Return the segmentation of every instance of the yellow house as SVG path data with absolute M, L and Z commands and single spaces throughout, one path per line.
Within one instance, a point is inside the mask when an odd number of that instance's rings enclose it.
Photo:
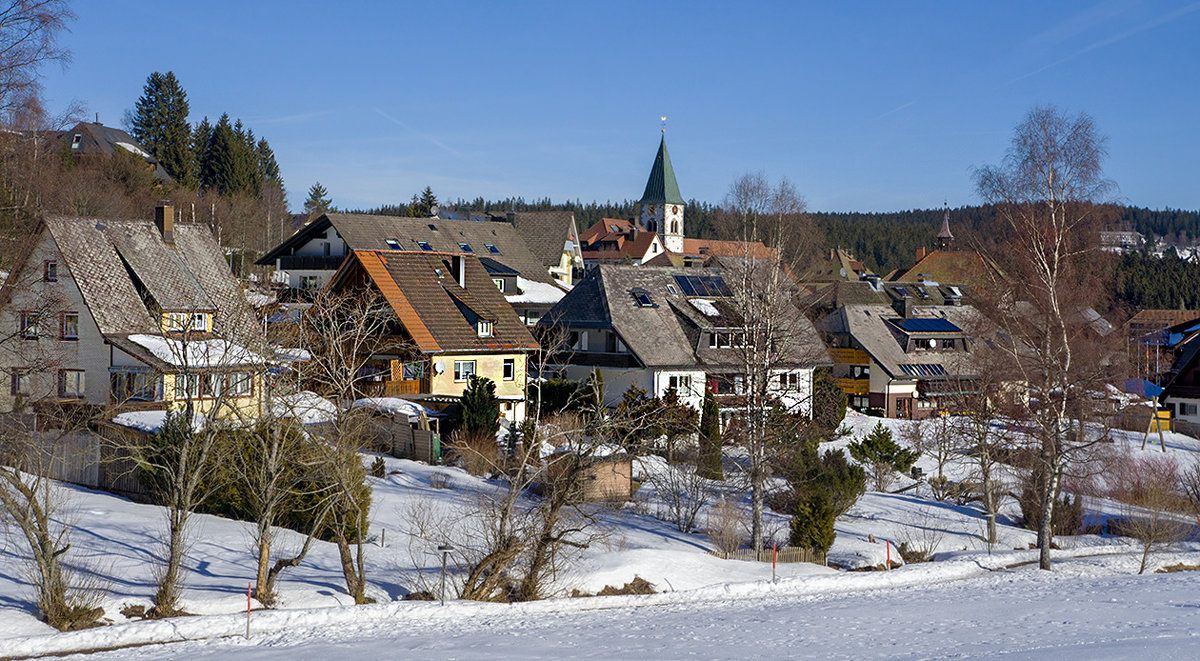
M 173 208 L 165 204 L 156 209 L 154 220 L 45 216 L 31 237 L 31 246 L 0 291 L 0 326 L 9 329 L 0 335 L 15 338 L 0 353 L 0 368 L 8 374 L 9 387 L 0 389 L 0 411 L 13 410 L 40 400 L 85 404 L 102 411 L 191 409 L 213 417 L 261 415 L 262 381 L 266 361 L 252 347 L 262 343 L 261 329 L 208 226 L 175 223 Z
M 525 417 L 525 399 L 529 355 L 540 348 L 477 257 L 469 254 L 407 251 L 357 251 L 345 261 L 328 286 L 335 291 L 370 289 L 379 293 L 391 307 L 411 351 L 403 357 L 387 357 L 379 393 L 433 404 L 458 402 L 473 375 L 494 381 L 503 416 L 514 422 Z

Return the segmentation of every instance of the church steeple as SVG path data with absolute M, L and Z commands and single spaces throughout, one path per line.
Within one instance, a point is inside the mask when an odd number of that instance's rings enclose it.
M 948 250 L 955 239 L 950 229 L 950 212 L 947 203 L 944 203 L 944 213 L 942 226 L 936 238 L 936 245 L 938 250 Z
M 683 242 L 684 224 L 683 211 L 684 201 L 680 193 L 674 172 L 665 143 L 665 129 L 650 173 L 643 196 L 640 201 L 640 220 L 647 230 L 658 232 L 663 239 L 666 249 L 670 252 L 683 252 Z

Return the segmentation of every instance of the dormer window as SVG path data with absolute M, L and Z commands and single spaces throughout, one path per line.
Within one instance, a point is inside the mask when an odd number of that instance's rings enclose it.
M 74 134 L 72 139 L 71 148 L 73 150 L 78 150 L 81 148 L 82 134 Z
M 208 314 L 203 312 L 187 313 L 189 312 L 168 312 L 166 320 L 166 328 L 167 332 L 184 332 L 188 331 L 197 332 L 204 332 L 208 330 Z
M 433 251 L 433 249 L 429 243 L 424 241 L 418 241 L 418 246 L 424 251 Z
M 401 245 L 398 240 L 394 239 L 386 239 L 385 242 L 389 249 L 394 250 L 402 250 Z
M 493 334 L 493 322 L 489 320 L 481 320 L 476 323 L 478 337 L 491 337 Z

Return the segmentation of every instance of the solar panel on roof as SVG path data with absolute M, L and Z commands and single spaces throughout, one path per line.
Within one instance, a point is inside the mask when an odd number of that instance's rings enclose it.
M 901 320 L 899 323 L 902 329 L 912 332 L 961 332 L 961 329 L 951 322 L 945 319 L 939 318 L 910 318 Z

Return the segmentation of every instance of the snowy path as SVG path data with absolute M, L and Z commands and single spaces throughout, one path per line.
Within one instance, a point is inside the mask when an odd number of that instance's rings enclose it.
M 764 596 L 760 599 L 537 613 L 490 609 L 458 617 L 432 617 L 418 625 L 388 622 L 292 630 L 251 640 L 223 639 L 138 648 L 80 658 L 97 659 L 245 659 L 249 660 L 357 658 L 518 659 L 555 658 L 626 659 L 842 658 L 869 659 L 991 658 L 1116 659 L 1153 656 L 1156 660 L 1195 659 L 1200 652 L 1200 592 L 1195 572 L 1138 576 L 1111 573 L 1128 570 L 1129 558 L 1063 561 L 1053 574 L 1029 569 L 997 572 L 948 584 L 822 596 Z

